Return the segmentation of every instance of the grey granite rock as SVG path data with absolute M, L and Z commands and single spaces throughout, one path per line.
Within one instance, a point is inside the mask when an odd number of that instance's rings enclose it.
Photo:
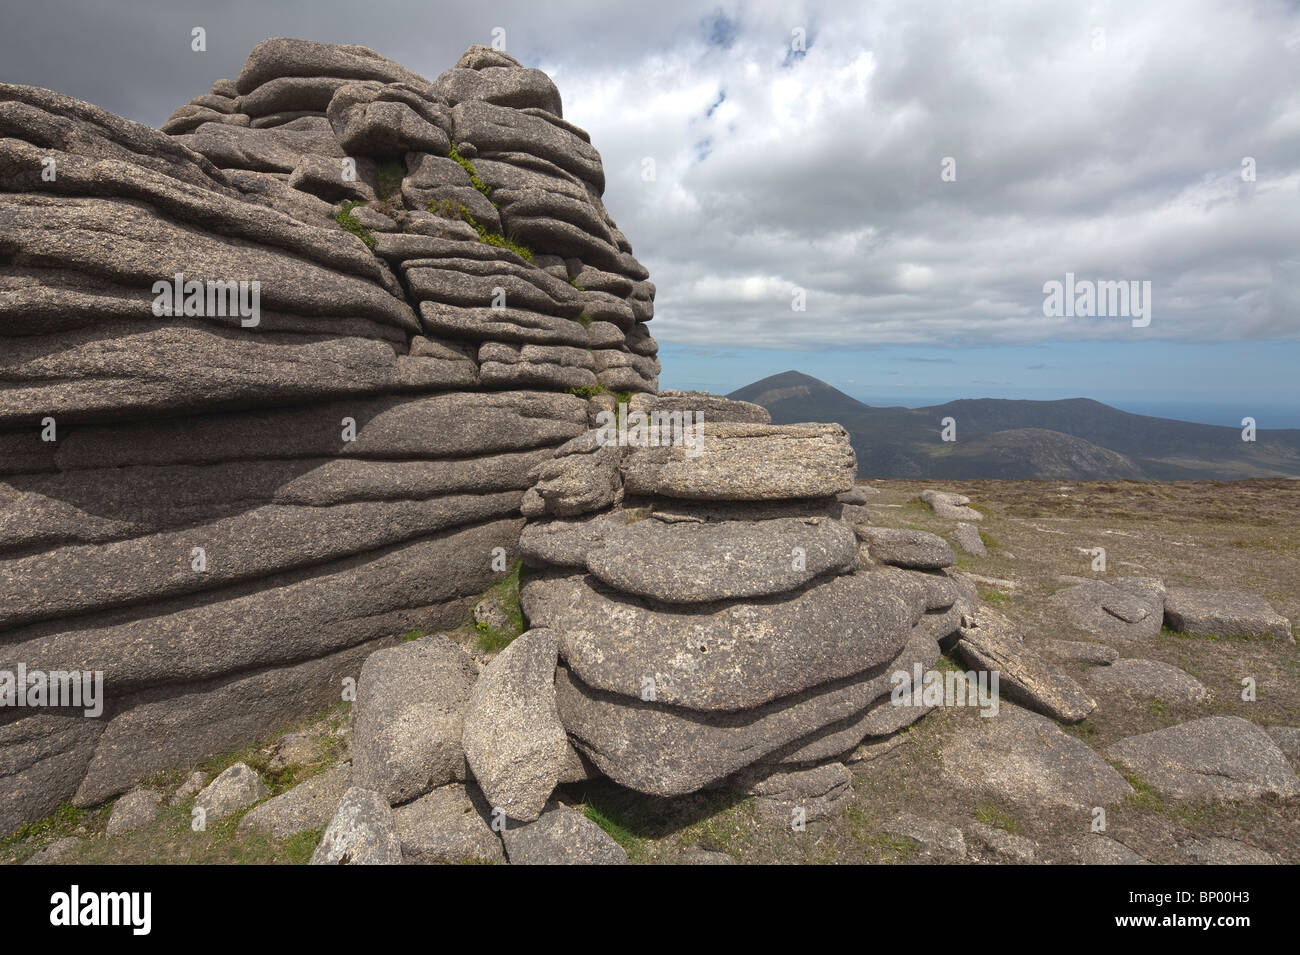
M 244 763 L 240 762 L 231 766 L 220 774 L 199 793 L 194 802 L 194 809 L 202 810 L 209 823 L 232 814 L 270 795 L 269 789 L 256 771 Z
M 462 741 L 464 712 L 479 671 L 467 655 L 443 634 L 435 634 L 372 654 L 363 666 L 356 693 L 353 784 L 384 796 L 393 805 L 406 802 L 438 786 L 467 777 Z
M 791 519 L 700 524 L 640 520 L 605 532 L 602 541 L 586 551 L 586 568 L 599 580 L 621 592 L 675 604 L 693 604 L 777 594 L 793 590 L 821 575 L 851 571 L 856 558 L 856 540 L 846 524 L 825 518 Z
M 1010 621 L 998 612 L 985 608 L 979 612 L 976 627 L 963 627 L 955 648 L 964 661 L 975 669 L 999 673 L 1000 692 L 1010 699 L 1062 722 L 1078 723 L 1096 708 L 1096 704 L 1080 686 L 1063 671 L 1044 660 L 1022 643 Z
M 1171 628 L 1180 632 L 1194 634 L 1228 636 L 1243 635 L 1269 637 L 1294 642 L 1289 621 L 1280 615 L 1264 599 L 1248 594 L 1232 591 L 1173 588 L 1168 591 L 1164 606 L 1165 620 Z
M 512 865 L 551 865 L 564 864 L 599 865 L 624 864 L 627 860 L 626 851 L 598 826 L 576 810 L 559 806 L 547 809 L 537 820 L 521 826 L 507 826 L 502 835 L 507 855 Z
M 162 794 L 153 790 L 142 788 L 133 790 L 119 798 L 114 805 L 106 826 L 105 833 L 110 837 L 140 829 L 151 824 L 158 815 Z
M 1242 718 L 1217 716 L 1204 718 L 1124 739 L 1112 744 L 1105 750 L 1107 757 L 1170 797 L 1189 800 L 1208 799 L 1249 799 L 1269 792 L 1286 798 L 1300 793 L 1300 781 L 1281 751 L 1265 731 Z
M 1071 641 L 1051 639 L 1044 641 L 1042 648 L 1049 655 L 1060 660 L 1095 666 L 1105 666 L 1113 664 L 1119 657 L 1118 651 L 1104 644 L 1087 641 Z
M 301 832 L 324 828 L 329 824 L 352 783 L 352 772 L 350 764 L 331 768 L 256 806 L 242 817 L 238 827 L 240 831 L 261 830 L 278 839 L 285 839 Z
M 844 429 L 838 425 L 771 425 L 736 423 L 712 423 L 707 421 L 698 428 L 698 456 L 686 446 L 633 448 L 623 461 L 624 483 L 629 493 L 701 500 L 765 500 L 832 496 L 853 486 L 857 461 Z
M 1113 804 L 1133 791 L 1119 774 L 1083 742 L 1062 732 L 1054 723 L 1044 717 L 1005 703 L 996 717 L 981 719 L 973 730 L 947 741 L 941 751 L 941 778 L 954 787 L 990 793 L 1018 804 L 1080 810 Z
M 394 814 L 384 796 L 354 785 L 346 791 L 310 860 L 311 865 L 397 865 L 403 862 L 401 843 L 397 835 Z
M 494 809 L 501 809 L 512 819 L 527 822 L 538 817 L 557 784 L 570 747 L 556 708 L 554 680 L 558 648 L 558 634 L 538 627 L 519 635 L 488 664 L 471 690 L 464 717 L 463 746 L 474 779 Z
M 951 566 L 955 563 L 955 557 L 949 544 L 937 535 L 915 530 L 881 527 L 859 524 L 855 529 L 858 536 L 867 544 L 870 555 L 876 562 L 907 568 L 925 570 L 936 570 Z
M 1177 704 L 1195 704 L 1208 702 L 1210 694 L 1204 685 L 1177 667 L 1158 661 L 1142 659 L 1122 659 L 1108 666 L 1095 669 L 1088 674 L 1088 681 L 1098 687 L 1116 688 L 1140 697 L 1154 699 Z
M 476 805 L 467 787 L 456 783 L 434 789 L 418 799 L 395 810 L 396 831 L 401 843 L 403 857 L 408 864 L 458 864 L 468 862 L 505 862 L 501 838 L 492 830 L 490 820 L 484 816 L 485 806 Z
M 857 574 L 827 579 L 781 597 L 683 607 L 651 604 L 597 589 L 586 577 L 530 577 L 520 590 L 524 612 L 533 625 L 549 627 L 561 633 L 561 655 L 572 672 L 591 687 L 637 699 L 650 678 L 659 702 L 706 711 L 742 710 L 880 665 L 897 655 L 921 610 L 918 593 L 886 575 Z M 823 635 L 818 641 L 809 641 L 808 633 Z

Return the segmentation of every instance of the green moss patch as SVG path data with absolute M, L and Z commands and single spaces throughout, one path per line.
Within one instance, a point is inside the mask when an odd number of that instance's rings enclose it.
M 351 214 L 351 210 L 362 204 L 355 201 L 349 201 L 335 214 L 334 219 L 344 230 L 360 238 L 369 249 L 373 250 L 376 242 L 371 230 L 366 227 Z

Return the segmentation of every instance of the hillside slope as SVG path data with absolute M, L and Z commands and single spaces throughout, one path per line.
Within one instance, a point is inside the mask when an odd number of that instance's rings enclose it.
M 965 399 L 917 409 L 869 406 L 809 375 L 792 371 L 769 377 L 733 392 L 728 396 L 767 407 L 774 423 L 837 421 L 850 432 L 861 475 L 874 477 L 971 479 L 992 478 L 1072 480 L 1134 479 L 1143 480 L 1207 479 L 1226 480 L 1253 477 L 1300 477 L 1300 430 L 1260 430 L 1254 443 L 1242 442 L 1239 429 L 1127 413 L 1091 399 L 1077 398 L 1052 401 Z M 939 434 L 945 417 L 956 420 L 957 442 L 943 442 Z

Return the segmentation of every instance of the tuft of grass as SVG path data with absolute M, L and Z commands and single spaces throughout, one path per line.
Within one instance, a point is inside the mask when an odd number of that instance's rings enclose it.
M 281 844 L 281 850 L 284 855 L 284 860 L 287 864 L 298 865 L 304 865 L 308 864 L 324 833 L 324 829 L 315 829 L 301 832 L 287 838 Z
M 982 585 L 977 587 L 978 596 L 981 601 L 993 607 L 999 607 L 1004 606 L 1010 602 L 1010 598 L 1008 594 L 996 588 Z
M 472 162 L 459 154 L 454 142 L 450 148 L 449 157 L 459 164 L 467 173 L 474 188 L 486 197 L 490 197 L 491 189 L 478 175 Z
M 1000 550 L 1001 546 L 998 540 L 991 535 L 983 531 L 978 531 L 979 536 L 986 548 L 991 552 L 995 550 Z
M 584 310 L 574 319 L 584 327 L 589 327 L 593 320 L 592 316 Z
M 1023 827 L 1015 818 L 995 805 L 988 803 L 982 803 L 977 805 L 975 813 L 976 819 L 982 823 L 991 827 L 1000 829 L 1014 835 L 1023 835 Z
M 593 386 L 581 386 L 568 389 L 568 393 L 574 395 L 585 398 L 590 398 L 605 393 L 606 389 L 603 385 L 598 384 Z
M 427 634 L 425 630 L 421 628 L 416 628 L 405 633 L 402 637 L 402 642 L 410 642 L 424 638 Z
M 456 210 L 459 217 L 474 229 L 483 243 L 494 247 L 503 248 L 514 253 L 527 262 L 532 263 L 533 253 L 531 249 L 506 237 L 500 233 L 491 231 L 477 221 L 465 205 L 460 205 Z M 441 202 L 431 201 L 426 205 L 430 212 L 446 217 L 451 204 L 447 199 Z
M 380 200 L 386 201 L 400 190 L 402 182 L 406 174 L 405 164 L 400 160 L 394 159 L 382 162 L 378 167 L 377 180 L 377 194 Z
M 575 277 L 569 280 L 570 284 L 576 289 L 580 291 L 586 291 L 585 287 L 579 283 Z
M 335 221 L 346 231 L 358 237 L 369 249 L 374 250 L 376 242 L 371 230 L 366 227 L 351 214 L 351 210 L 362 204 L 355 201 L 349 201 L 334 215 Z
M 482 594 L 479 600 L 494 600 L 503 610 L 509 622 L 506 628 L 492 628 L 484 623 L 476 623 L 477 645 L 484 653 L 495 653 L 503 649 L 524 631 L 526 627 L 519 599 L 519 586 L 522 569 L 522 561 L 516 561 L 509 574 Z
M 82 822 L 87 811 L 74 806 L 69 802 L 64 802 L 49 816 L 40 820 L 24 824 L 11 834 L 0 840 L 0 851 L 6 851 L 30 838 L 47 834 L 56 835 L 61 837 L 69 834 Z

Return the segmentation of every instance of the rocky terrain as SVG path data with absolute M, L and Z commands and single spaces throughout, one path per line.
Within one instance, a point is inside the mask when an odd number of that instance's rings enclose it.
M 650 281 L 603 207 L 600 159 L 545 75 L 481 46 L 433 82 L 359 47 L 268 39 L 243 67 L 153 131 L 44 90 L 2 86 L 3 350 L 0 674 L 100 672 L 104 704 L 0 708 L 0 853 L 7 862 L 279 862 L 333 864 L 913 861 L 938 862 L 1300 862 L 1300 685 L 1295 641 L 1298 503 L 1289 481 L 1213 485 L 857 482 L 860 460 L 840 423 L 774 423 L 763 406 L 698 392 L 658 391 Z M 265 312 L 166 311 L 155 298 L 177 284 L 258 281 Z

